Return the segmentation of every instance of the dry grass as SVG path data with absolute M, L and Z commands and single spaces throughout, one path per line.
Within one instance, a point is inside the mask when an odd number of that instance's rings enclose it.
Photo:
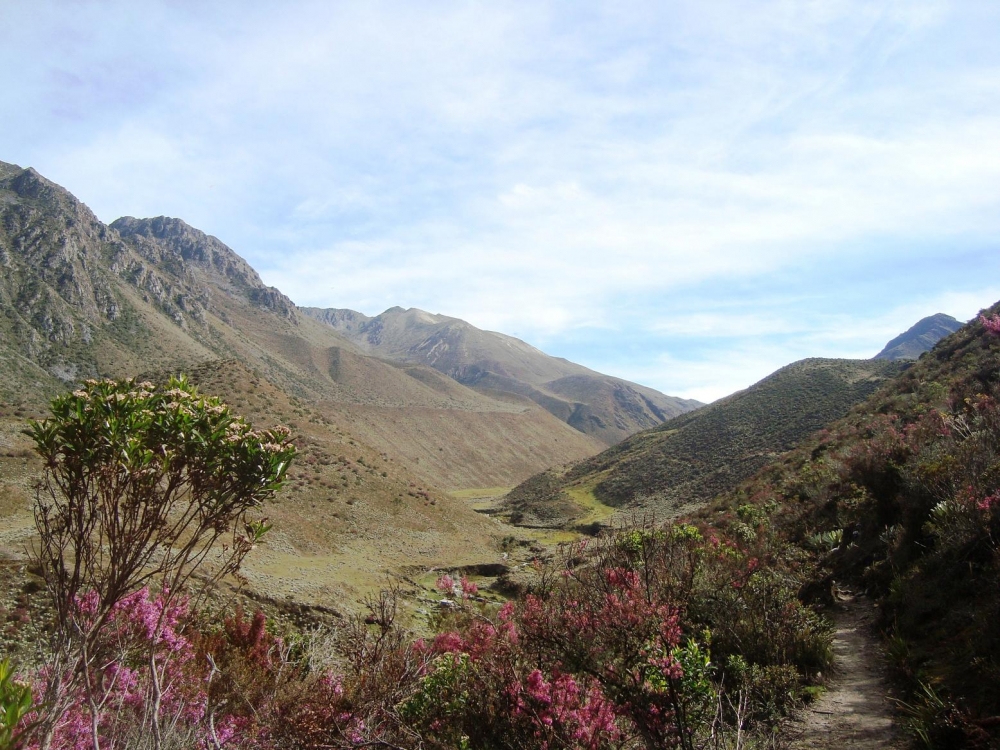
M 280 494 L 261 511 L 274 525 L 274 531 L 250 557 L 245 573 L 258 595 L 351 611 L 364 597 L 412 569 L 450 568 L 503 561 L 498 541 L 511 531 L 498 521 L 476 512 L 467 498 L 500 494 L 505 488 L 457 490 L 457 496 L 440 491 L 390 453 L 372 447 L 300 399 L 291 396 L 251 370 L 235 362 L 213 363 L 188 369 L 191 378 L 203 392 L 218 395 L 259 427 L 282 423 L 292 426 L 299 452 Z M 0 552 L 18 556 L 32 531 L 30 484 L 42 469 L 26 437 L 20 434 L 24 420 L 13 417 L 0 420 Z

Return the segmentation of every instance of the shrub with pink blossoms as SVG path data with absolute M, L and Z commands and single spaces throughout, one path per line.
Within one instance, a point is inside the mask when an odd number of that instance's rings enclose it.
M 979 321 L 988 332 L 995 335 L 1000 335 L 1000 315 L 992 315 L 988 316 L 984 314 L 980 314 Z
M 549 676 L 531 665 L 531 655 L 522 650 L 514 606 L 506 604 L 494 619 L 480 615 L 462 632 L 441 633 L 427 649 L 433 658 L 415 691 L 400 707 L 401 717 L 418 733 L 422 746 L 435 748 L 478 747 L 594 750 L 616 746 L 621 735 L 614 706 L 606 699 L 597 681 L 556 671 Z
M 159 682 L 161 716 L 168 717 L 174 732 L 198 742 L 204 739 L 203 721 L 207 696 L 204 670 L 194 663 L 194 649 L 182 630 L 187 613 L 187 603 L 183 598 L 165 602 L 164 593 L 153 596 L 144 588 L 126 597 L 112 608 L 111 616 L 101 629 L 82 681 L 67 673 L 56 679 L 70 692 L 68 706 L 55 724 L 51 747 L 55 750 L 93 748 L 93 729 L 96 724 L 98 738 L 102 746 L 126 745 L 137 742 L 148 730 L 153 679 Z M 91 592 L 78 603 L 79 615 L 84 618 L 94 609 Z M 149 667 L 150 654 L 154 654 L 157 672 L 154 677 Z M 57 676 L 42 672 L 38 681 L 43 684 Z M 95 704 L 101 707 L 96 717 L 89 707 Z

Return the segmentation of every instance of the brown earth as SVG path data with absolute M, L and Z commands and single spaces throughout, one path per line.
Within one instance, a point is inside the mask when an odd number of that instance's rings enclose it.
M 865 750 L 902 750 L 910 746 L 901 728 L 895 720 L 890 687 L 886 678 L 886 664 L 872 626 L 875 615 L 874 605 L 867 598 L 840 591 L 837 597 L 839 606 L 834 615 L 835 628 L 834 643 L 835 664 L 833 676 L 825 693 L 790 724 L 787 730 L 792 750 L 817 750 L 821 748 L 846 748 Z

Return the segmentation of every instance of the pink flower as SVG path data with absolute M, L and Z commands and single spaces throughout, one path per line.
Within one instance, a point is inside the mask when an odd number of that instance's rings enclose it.
M 995 335 L 1000 335 L 1000 315 L 993 315 L 988 317 L 980 313 L 979 321 L 987 331 Z
M 478 588 L 476 584 L 469 581 L 466 576 L 462 576 L 460 584 L 464 598 L 468 598 L 478 593 Z
M 991 495 L 985 497 L 976 503 L 978 509 L 983 512 L 990 512 L 991 509 L 995 507 L 1000 507 L 1000 492 L 996 492 Z
M 456 632 L 449 632 L 440 634 L 436 637 L 432 646 L 433 650 L 439 653 L 462 653 L 465 649 L 465 643 L 462 637 Z

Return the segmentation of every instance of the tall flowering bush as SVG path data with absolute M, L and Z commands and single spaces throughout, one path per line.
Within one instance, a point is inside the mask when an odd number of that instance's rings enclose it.
M 529 596 L 524 606 L 523 623 L 528 645 L 554 669 L 558 666 L 574 673 L 591 674 L 619 712 L 628 717 L 648 748 L 686 745 L 693 728 L 687 724 L 685 699 L 679 686 L 685 672 L 675 653 L 682 640 L 676 604 L 660 600 L 636 571 L 619 568 L 573 572 L 552 588 L 547 597 Z
M 50 747 L 57 722 L 68 705 L 81 696 L 87 706 L 91 746 L 100 749 L 104 665 L 100 653 L 109 623 L 127 600 L 153 581 L 162 587 L 162 601 L 146 643 L 145 662 L 136 668 L 148 670 L 144 699 L 148 706 L 145 721 L 154 747 L 161 747 L 161 717 L 167 702 L 166 666 L 158 646 L 170 628 L 168 615 L 196 573 L 211 580 L 238 572 L 241 561 L 270 526 L 247 515 L 279 488 L 295 449 L 285 428 L 256 431 L 216 398 L 202 396 L 182 377 L 161 386 L 129 380 L 89 380 L 79 389 L 52 400 L 50 418 L 30 422 L 27 432 L 44 462 L 44 474 L 36 489 L 35 519 L 40 541 L 33 552 L 56 613 L 53 661 L 44 697 L 47 708 L 41 722 L 41 747 Z
M 417 732 L 424 746 L 439 748 L 470 747 L 499 748 L 571 748 L 591 750 L 616 746 L 623 736 L 617 722 L 617 711 L 594 678 L 558 669 L 541 669 L 522 644 L 523 619 L 512 604 L 507 604 L 492 618 L 480 613 L 465 622 L 461 630 L 444 632 L 423 647 L 429 658 L 414 692 L 400 706 L 401 717 Z

